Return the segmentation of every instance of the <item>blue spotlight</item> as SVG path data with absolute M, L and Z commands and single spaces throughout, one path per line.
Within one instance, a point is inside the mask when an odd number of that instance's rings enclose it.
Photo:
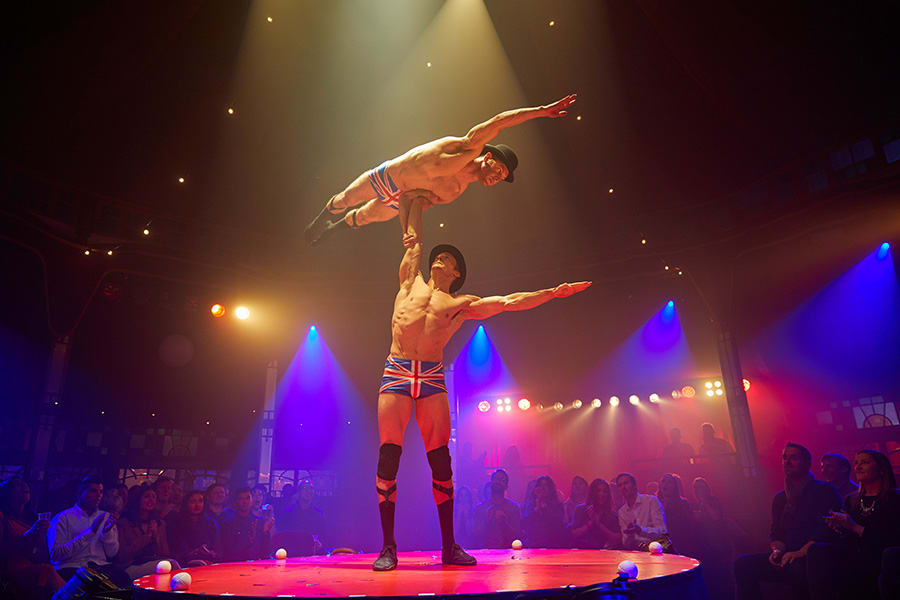
M 880 246 L 877 252 L 877 258 L 880 260 L 884 259 L 887 256 L 890 249 L 890 244 L 887 242 L 883 242 Z
M 671 300 L 667 302 L 667 308 L 673 308 L 674 306 L 674 302 L 675 301 Z

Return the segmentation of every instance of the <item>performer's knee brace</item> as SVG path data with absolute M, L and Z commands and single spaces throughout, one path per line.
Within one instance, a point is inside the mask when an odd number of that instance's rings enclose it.
M 379 453 L 379 457 L 377 469 L 377 476 L 381 479 L 387 481 L 395 480 L 398 472 L 400 457 L 402 453 L 402 447 L 395 444 L 387 443 L 380 446 Z
M 451 459 L 448 447 L 446 445 L 427 452 L 427 458 L 435 481 L 447 481 L 452 479 Z

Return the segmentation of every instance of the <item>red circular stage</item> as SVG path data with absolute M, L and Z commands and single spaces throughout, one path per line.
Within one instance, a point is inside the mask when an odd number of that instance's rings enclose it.
M 371 565 L 377 554 L 344 555 L 220 564 L 182 570 L 190 573 L 192 580 L 191 589 L 178 593 L 180 597 L 204 597 L 224 595 L 242 597 L 303 597 L 312 598 L 362 596 L 373 598 L 468 595 L 523 598 L 532 595 L 545 597 L 572 595 L 567 586 L 580 587 L 609 582 L 616 577 L 618 563 L 627 559 L 635 562 L 639 570 L 638 579 L 628 583 L 628 588 L 637 591 L 641 598 L 707 598 L 698 561 L 684 556 L 600 550 L 479 550 L 469 552 L 479 560 L 476 567 L 441 566 L 440 552 L 399 553 L 399 567 L 392 572 L 372 572 Z M 153 575 L 134 580 L 135 599 L 176 598 L 170 587 L 171 574 Z

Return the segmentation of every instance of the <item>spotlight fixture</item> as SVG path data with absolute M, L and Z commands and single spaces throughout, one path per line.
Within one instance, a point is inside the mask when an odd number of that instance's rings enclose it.
M 490 410 L 491 406 L 490 402 L 489 402 L 485 400 L 480 401 L 477 406 L 479 411 L 483 413 L 487 412 Z
M 518 407 L 519 409 L 524 411 L 529 409 L 531 405 L 530 401 L 526 398 L 523 398 L 518 401 Z
M 696 391 L 694 387 L 689 385 L 685 385 L 681 390 L 681 395 L 687 398 L 691 398 L 696 395 Z
M 107 255 L 110 256 L 114 255 L 113 254 L 113 250 L 111 249 L 107 251 Z
M 227 114 L 232 115 L 236 114 L 235 113 L 235 111 L 233 107 L 228 107 L 227 110 Z
M 266 20 L 267 20 L 268 23 L 272 23 L 273 22 L 273 18 L 270 16 L 268 16 Z
M 510 412 L 512 409 L 513 408 L 509 405 L 505 405 L 504 408 L 506 412 Z
M 554 405 L 554 409 L 558 411 L 562 411 L 564 407 L 562 403 L 560 402 L 556 402 Z
M 672 390 L 671 395 L 672 398 L 674 399 L 678 399 L 682 395 L 680 391 L 678 390 Z
M 502 406 L 503 402 L 503 400 L 501 399 L 497 399 L 496 402 L 497 406 Z
M 90 250 L 89 249 L 85 249 L 84 251 L 84 255 L 87 256 L 91 255 L 90 254 Z
M 744 392 L 749 391 L 749 390 L 751 386 L 750 380 L 746 378 L 743 378 L 742 380 Z
M 669 265 L 665 265 L 664 268 L 664 270 L 669 271 L 670 269 Z
M 572 404 L 573 408 L 578 409 L 580 409 L 583 405 L 582 401 L 580 399 L 576 399 Z
M 608 190 L 609 195 L 614 193 L 614 188 L 610 187 Z
M 439 226 L 440 228 L 444 228 L 445 224 L 444 223 L 440 223 Z
M 654 393 L 651 393 L 649 397 L 649 401 L 652 403 L 658 403 L 660 402 L 660 398 L 658 394 Z
M 249 318 L 250 312 L 248 308 L 243 306 L 240 306 L 235 309 L 235 316 L 240 320 L 245 320 Z
M 225 307 L 222 305 L 217 303 L 210 306 L 210 312 L 214 317 L 219 318 L 225 315 Z
M 717 380 L 713 382 L 713 386 L 716 388 L 721 388 L 722 386 L 722 382 L 719 380 Z
M 183 177 L 178 177 L 178 183 L 183 183 L 185 182 L 185 178 Z
M 616 396 L 611 396 L 609 400 L 609 403 L 611 407 L 615 407 L 619 406 L 620 401 L 618 397 Z
M 715 393 L 712 389 L 710 389 L 706 391 L 706 395 L 709 397 L 713 397 Z
M 504 404 L 508 405 L 511 404 L 511 399 L 508 397 L 507 396 L 504 400 Z
M 716 396 L 720 396 L 724 395 L 724 390 L 720 388 L 719 388 L 715 390 L 715 392 Z
M 149 228 L 144 228 L 142 232 L 143 234 L 143 235 L 147 236 L 151 233 L 150 232 Z
M 426 62 L 426 66 L 427 68 L 431 68 L 432 64 L 431 62 Z
M 708 389 L 710 389 L 714 386 L 713 385 L 712 381 L 707 381 L 704 383 L 704 387 Z
M 642 246 L 647 244 L 647 241 L 644 237 L 641 241 Z
M 884 241 L 879 247 L 877 254 L 877 258 L 880 260 L 884 259 L 887 256 L 890 249 L 890 243 Z
M 576 120 L 580 121 L 581 119 L 582 121 L 582 116 L 580 115 L 579 114 L 576 118 Z
M 629 396 L 629 403 L 633 405 L 638 405 L 640 402 L 640 398 L 636 395 L 633 394 Z
M 598 398 L 594 398 L 591 403 L 592 408 L 597 408 L 601 407 L 602 403 L 600 399 Z
M 549 27 L 553 27 L 555 26 L 555 22 L 556 21 L 552 20 L 548 22 Z

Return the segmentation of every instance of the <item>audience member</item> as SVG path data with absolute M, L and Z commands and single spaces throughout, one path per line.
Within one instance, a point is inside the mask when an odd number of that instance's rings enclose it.
M 275 518 L 266 519 L 255 517 L 250 513 L 252 502 L 252 496 L 249 487 L 242 487 L 235 492 L 234 501 L 235 510 L 221 521 L 221 534 L 224 557 L 225 562 L 252 560 L 264 558 L 269 554 L 270 538 Z
M 491 478 L 491 492 L 490 497 L 475 508 L 474 520 L 476 545 L 483 548 L 509 548 L 513 540 L 521 538 L 521 518 L 519 506 L 505 497 L 509 484 L 509 477 L 504 469 L 496 469 Z
M 314 542 L 313 552 L 318 553 L 324 548 L 321 541 L 324 537 L 326 522 L 323 511 L 312 504 L 315 496 L 315 489 L 310 480 L 303 480 L 298 485 L 298 492 L 295 496 L 293 504 L 285 508 L 280 519 L 276 521 L 278 531 L 301 531 L 309 533 L 312 537 Z M 268 518 L 269 514 L 264 516 Z
M 670 431 L 670 443 L 662 448 L 662 458 L 686 458 L 694 455 L 694 448 L 689 444 L 682 441 L 682 435 L 679 428 L 672 428 Z
M 828 453 L 823 456 L 820 463 L 823 479 L 833 485 L 842 499 L 859 491 L 859 486 L 850 480 L 851 468 L 849 460 L 841 454 L 835 453 Z
M 104 574 L 120 587 L 131 587 L 131 578 L 124 571 L 111 563 L 119 551 L 118 530 L 116 526 L 116 517 L 98 508 L 103 494 L 103 485 L 98 477 L 87 477 L 81 480 L 77 489 L 77 500 L 74 506 L 59 513 L 52 519 L 47 532 L 51 563 L 64 580 L 71 578 L 79 567 L 88 566 Z
M 222 550 L 219 524 L 204 511 L 204 492 L 196 490 L 186 494 L 180 512 L 171 512 L 168 519 L 170 548 L 176 559 L 185 567 L 206 565 L 214 563 L 222 558 Z
M 773 581 L 789 584 L 797 595 L 804 596 L 807 590 L 806 558 L 809 548 L 816 542 L 832 541 L 835 537 L 826 524 L 824 517 L 841 506 L 840 498 L 833 486 L 828 483 L 815 480 L 810 472 L 811 456 L 809 450 L 799 444 L 789 443 L 784 448 L 782 459 L 786 488 L 776 494 L 772 503 L 772 523 L 770 537 L 770 553 L 746 554 L 737 559 L 734 566 L 738 600 L 761 598 L 760 581 Z
M 658 485 L 657 497 L 663 508 L 663 512 L 668 533 L 672 542 L 679 553 L 690 555 L 696 555 L 696 545 L 694 541 L 696 534 L 692 510 L 689 502 L 683 495 L 683 486 L 681 478 L 676 474 L 668 473 L 661 476 Z
M 184 489 L 181 484 L 174 482 L 169 499 L 170 509 L 167 516 L 180 511 L 182 507 L 184 498 Z
M 649 481 L 646 485 L 646 493 L 657 497 L 660 489 L 658 481 Z
M 251 514 L 257 517 L 264 517 L 263 512 L 263 506 L 268 504 L 268 490 L 263 484 L 256 484 L 251 490 L 252 499 Z
M 732 575 L 737 541 L 745 537 L 736 524 L 726 519 L 720 500 L 714 496 L 707 480 L 702 477 L 696 477 L 692 484 L 693 492 L 696 502 L 693 508 L 693 515 L 695 530 L 684 548 L 679 548 L 679 552 L 700 559 L 703 565 L 704 579 L 711 598 L 734 597 L 734 588 Z
M 618 518 L 612 509 L 611 492 L 609 482 L 598 478 L 591 482 L 586 502 L 576 507 L 570 529 L 571 535 L 576 548 L 587 549 L 613 549 L 621 547 L 621 534 Z
M 14 597 L 41 600 L 48 600 L 65 582 L 47 562 L 46 533 L 50 525 L 49 521 L 38 518 L 31 510 L 29 485 L 19 477 L 12 477 L 0 483 L 0 580 L 9 582 Z
M 177 505 L 174 504 L 173 491 L 176 486 L 174 480 L 166 476 L 159 476 L 153 484 L 152 487 L 156 495 L 156 512 L 163 520 L 173 510 L 177 509 Z
M 558 548 L 566 546 L 567 529 L 564 519 L 564 510 L 559 498 L 555 484 L 550 476 L 545 475 L 538 478 L 532 493 L 533 499 L 531 510 L 525 514 L 522 520 L 522 529 L 525 537 L 523 541 L 526 546 L 532 548 Z
M 114 487 L 108 491 L 105 490 L 99 505 L 99 509 L 107 512 L 117 518 L 121 515 L 125 508 L 128 495 L 126 488 L 124 493 L 118 493 L 117 489 Z
M 699 455 L 717 455 L 734 453 L 734 449 L 728 441 L 720 437 L 716 437 L 714 426 L 710 423 L 703 423 L 701 427 L 702 439 L 702 443 L 699 449 Z
M 168 542 L 166 523 L 156 509 L 157 503 L 157 495 L 153 487 L 142 488 L 140 493 L 131 498 L 117 523 L 119 534 L 120 547 L 115 563 L 125 569 L 132 580 L 154 573 L 156 563 L 163 559 L 172 560 Z M 175 568 L 180 568 L 175 560 Z
M 588 493 L 588 486 L 587 481 L 582 477 L 577 475 L 572 478 L 569 497 L 563 505 L 565 513 L 564 520 L 567 527 L 572 523 L 575 509 L 578 505 L 585 503 Z
M 887 548 L 900 545 L 900 494 L 896 489 L 896 482 L 891 463 L 885 454 L 871 450 L 861 450 L 855 456 L 855 470 L 860 486 L 857 492 L 845 497 L 842 511 L 832 511 L 826 518 L 828 525 L 842 537 L 834 544 L 814 544 L 809 550 L 808 556 L 811 596 L 817 599 L 838 599 L 842 592 L 855 597 L 876 598 L 878 594 L 878 583 L 882 562 L 882 555 Z
M 466 486 L 461 486 L 456 490 L 454 502 L 454 519 L 455 537 L 458 543 L 464 547 L 472 547 L 476 545 L 475 537 L 474 514 L 474 500 L 470 488 Z
M 204 497 L 206 514 L 218 522 L 220 526 L 224 520 L 229 518 L 234 515 L 234 510 L 225 506 L 228 494 L 226 488 L 221 483 L 213 483 L 207 489 Z
M 636 479 L 629 473 L 622 473 L 616 477 L 616 483 L 622 492 L 625 503 L 619 508 L 618 515 L 620 529 L 623 534 L 623 545 L 625 549 L 632 550 L 642 549 L 649 542 L 664 537 L 668 531 L 662 506 L 656 497 L 638 493 Z
M 707 480 L 702 477 L 696 477 L 692 483 L 692 486 L 696 503 L 694 510 L 698 521 L 706 523 L 717 523 L 721 521 L 724 515 L 721 502 L 718 498 L 712 495 L 711 488 Z

